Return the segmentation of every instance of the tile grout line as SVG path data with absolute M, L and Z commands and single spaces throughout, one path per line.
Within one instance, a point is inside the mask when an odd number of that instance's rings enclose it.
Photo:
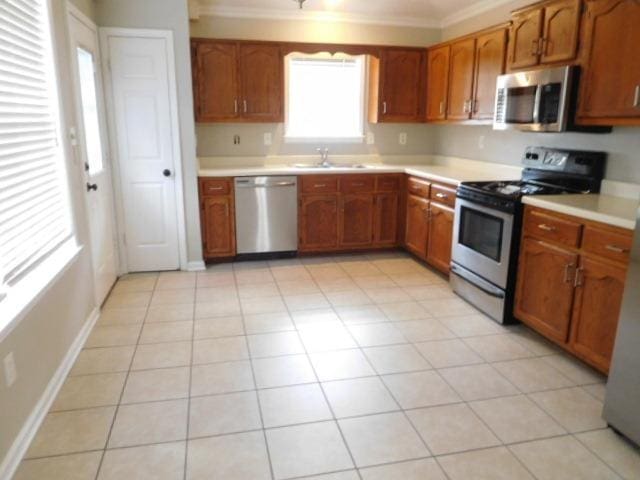
M 187 395 L 188 395 L 187 406 L 186 428 L 184 456 L 183 479 L 187 480 L 188 464 L 188 457 L 190 442 L 191 406 L 192 401 L 191 396 L 193 376 L 193 368 L 195 328 L 195 313 L 196 303 L 195 301 L 196 291 L 194 288 L 194 301 L 192 313 L 192 319 L 191 342 L 189 372 L 189 377 Z M 195 283 L 197 287 L 197 276 L 196 274 Z

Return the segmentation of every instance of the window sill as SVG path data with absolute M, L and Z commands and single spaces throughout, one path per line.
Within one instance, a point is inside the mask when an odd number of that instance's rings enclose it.
M 77 245 L 74 239 L 70 239 L 59 247 L 55 252 L 18 282 L 4 293 L 4 298 L 0 297 L 0 343 L 4 340 L 18 323 L 22 320 L 49 289 L 68 269 L 77 258 L 82 250 L 82 247 Z
M 345 137 L 307 137 L 289 136 L 285 136 L 284 139 L 285 143 L 292 144 L 358 144 L 363 143 L 365 138 L 364 136 Z

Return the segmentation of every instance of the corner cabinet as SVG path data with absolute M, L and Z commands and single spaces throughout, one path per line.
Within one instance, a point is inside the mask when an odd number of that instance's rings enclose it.
M 516 317 L 540 333 L 602 372 L 607 373 L 609 369 L 621 306 L 632 238 L 630 231 L 526 206 L 522 245 L 520 254 L 514 313 Z
M 197 122 L 282 122 L 284 117 L 284 69 L 283 58 L 279 46 L 271 44 L 196 39 L 192 41 L 192 50 L 195 116 Z
M 206 260 L 221 258 L 232 257 L 236 255 L 235 227 L 235 210 L 232 178 L 200 178 L 199 183 L 201 210 L 201 224 L 203 247 L 203 255 Z
M 577 113 L 577 123 L 591 125 L 640 125 L 640 59 L 638 55 L 638 45 L 640 45 L 640 0 L 587 0 L 582 32 L 581 65 L 583 69 Z

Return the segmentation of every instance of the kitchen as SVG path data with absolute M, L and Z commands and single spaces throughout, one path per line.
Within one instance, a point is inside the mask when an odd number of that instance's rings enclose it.
M 6 430 L 21 432 L 0 468 L 10 478 L 264 478 L 372 479 L 377 478 L 489 479 L 630 478 L 640 477 L 640 386 L 637 375 L 639 240 L 635 235 L 640 201 L 640 62 L 635 51 L 640 5 L 636 0 L 545 0 L 418 2 L 414 5 L 341 0 L 261 1 L 191 0 L 133 7 L 123 0 L 77 1 L 87 24 L 95 22 L 103 65 L 105 148 L 112 152 L 112 178 L 106 183 L 87 165 L 87 195 L 112 191 L 115 261 L 96 302 L 102 305 L 50 391 L 43 393 L 37 421 Z M 26 367 L 9 336 L 0 353 L 16 350 L 21 381 Z M 15 405 L 19 397 L 8 388 L 6 397 Z M 151 107 L 144 100 L 163 98 Z

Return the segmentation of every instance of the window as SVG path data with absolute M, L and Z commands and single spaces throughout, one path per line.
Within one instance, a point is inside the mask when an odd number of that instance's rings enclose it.
M 55 69 L 53 59 L 48 0 L 1 0 L 0 5 L 0 289 L 11 295 L 14 286 L 73 237 L 70 207 L 62 147 L 59 135 L 60 123 Z
M 306 55 L 292 54 L 287 57 L 287 103 L 286 138 L 290 141 L 328 139 L 340 141 L 363 141 L 365 60 L 364 56 L 355 57 L 343 55 L 328 56 L 328 54 Z

